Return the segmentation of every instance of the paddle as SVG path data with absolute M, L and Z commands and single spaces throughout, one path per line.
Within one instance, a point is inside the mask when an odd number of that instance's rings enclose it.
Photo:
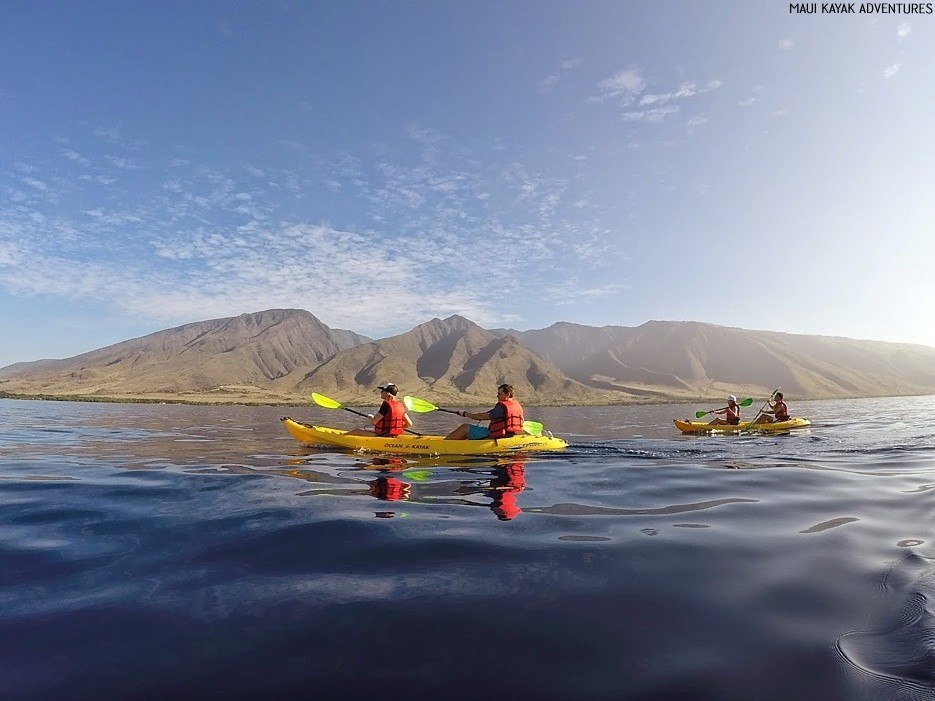
M 751 406 L 753 402 L 753 397 L 744 399 L 740 402 L 739 402 L 738 406 L 742 407 L 746 407 Z M 700 410 L 695 412 L 695 417 L 700 418 L 717 410 L 702 411 Z
M 764 404 L 751 421 L 743 426 L 740 431 L 741 432 L 748 430 L 753 426 L 756 420 L 762 413 L 766 408 L 775 396 L 777 392 L 779 392 L 781 388 L 777 388 L 773 390 L 770 396 Z
M 344 406 L 338 402 L 326 396 L 314 392 L 310 394 L 313 401 L 320 406 L 330 409 L 343 409 L 349 412 L 365 418 L 372 418 L 368 415 Z M 405 428 L 406 432 L 419 436 L 425 435 Z
M 403 401 L 407 408 L 418 413 L 424 413 L 431 412 L 436 410 L 457 415 L 462 417 L 462 412 L 439 407 L 423 399 L 406 395 L 403 399 Z M 543 428 L 543 424 L 535 421 L 523 421 L 523 429 L 531 435 L 538 436 L 542 434 Z

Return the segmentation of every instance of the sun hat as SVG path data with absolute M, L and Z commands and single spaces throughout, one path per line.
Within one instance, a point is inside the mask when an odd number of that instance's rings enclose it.
M 730 395 L 727 397 L 727 401 L 730 402 L 736 403 L 737 400 L 736 399 L 735 395 Z

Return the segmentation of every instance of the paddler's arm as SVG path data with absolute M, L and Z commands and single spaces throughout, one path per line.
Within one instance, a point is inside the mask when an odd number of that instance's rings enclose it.
M 462 411 L 461 414 L 463 417 L 468 418 L 474 420 L 480 420 L 489 421 L 491 418 L 488 411 L 480 412 L 470 412 Z

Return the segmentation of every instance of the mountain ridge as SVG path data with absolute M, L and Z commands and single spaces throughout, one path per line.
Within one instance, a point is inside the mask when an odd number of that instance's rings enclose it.
M 563 321 L 535 330 L 485 329 L 461 315 L 430 319 L 401 334 L 375 340 L 348 330 L 332 329 L 305 309 L 275 309 L 181 325 L 60 360 L 46 359 L 0 367 L 0 391 L 6 394 L 153 400 L 178 399 L 211 402 L 293 403 L 307 399 L 310 391 L 333 395 L 338 401 L 372 403 L 377 383 L 395 381 L 404 393 L 422 396 L 432 401 L 482 405 L 491 402 L 495 385 L 511 381 L 524 402 L 532 404 L 604 404 L 655 401 L 685 401 L 736 394 L 764 397 L 777 386 L 796 399 L 935 394 L 935 347 L 745 329 L 688 321 L 649 321 L 637 326 L 591 326 Z

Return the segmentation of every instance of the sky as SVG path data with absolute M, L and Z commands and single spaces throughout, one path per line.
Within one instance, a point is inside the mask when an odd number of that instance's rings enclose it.
M 274 308 L 305 308 L 330 326 L 384 338 L 436 317 L 460 314 L 487 328 L 540 329 L 558 321 L 635 326 L 650 320 L 692 320 L 745 328 L 935 345 L 935 313 L 930 294 L 935 258 L 935 14 L 797 14 L 784 2 L 555 2 L 550 0 L 479 2 L 14 2 L 0 0 L 0 329 L 0 364 L 65 357 L 184 323 Z

